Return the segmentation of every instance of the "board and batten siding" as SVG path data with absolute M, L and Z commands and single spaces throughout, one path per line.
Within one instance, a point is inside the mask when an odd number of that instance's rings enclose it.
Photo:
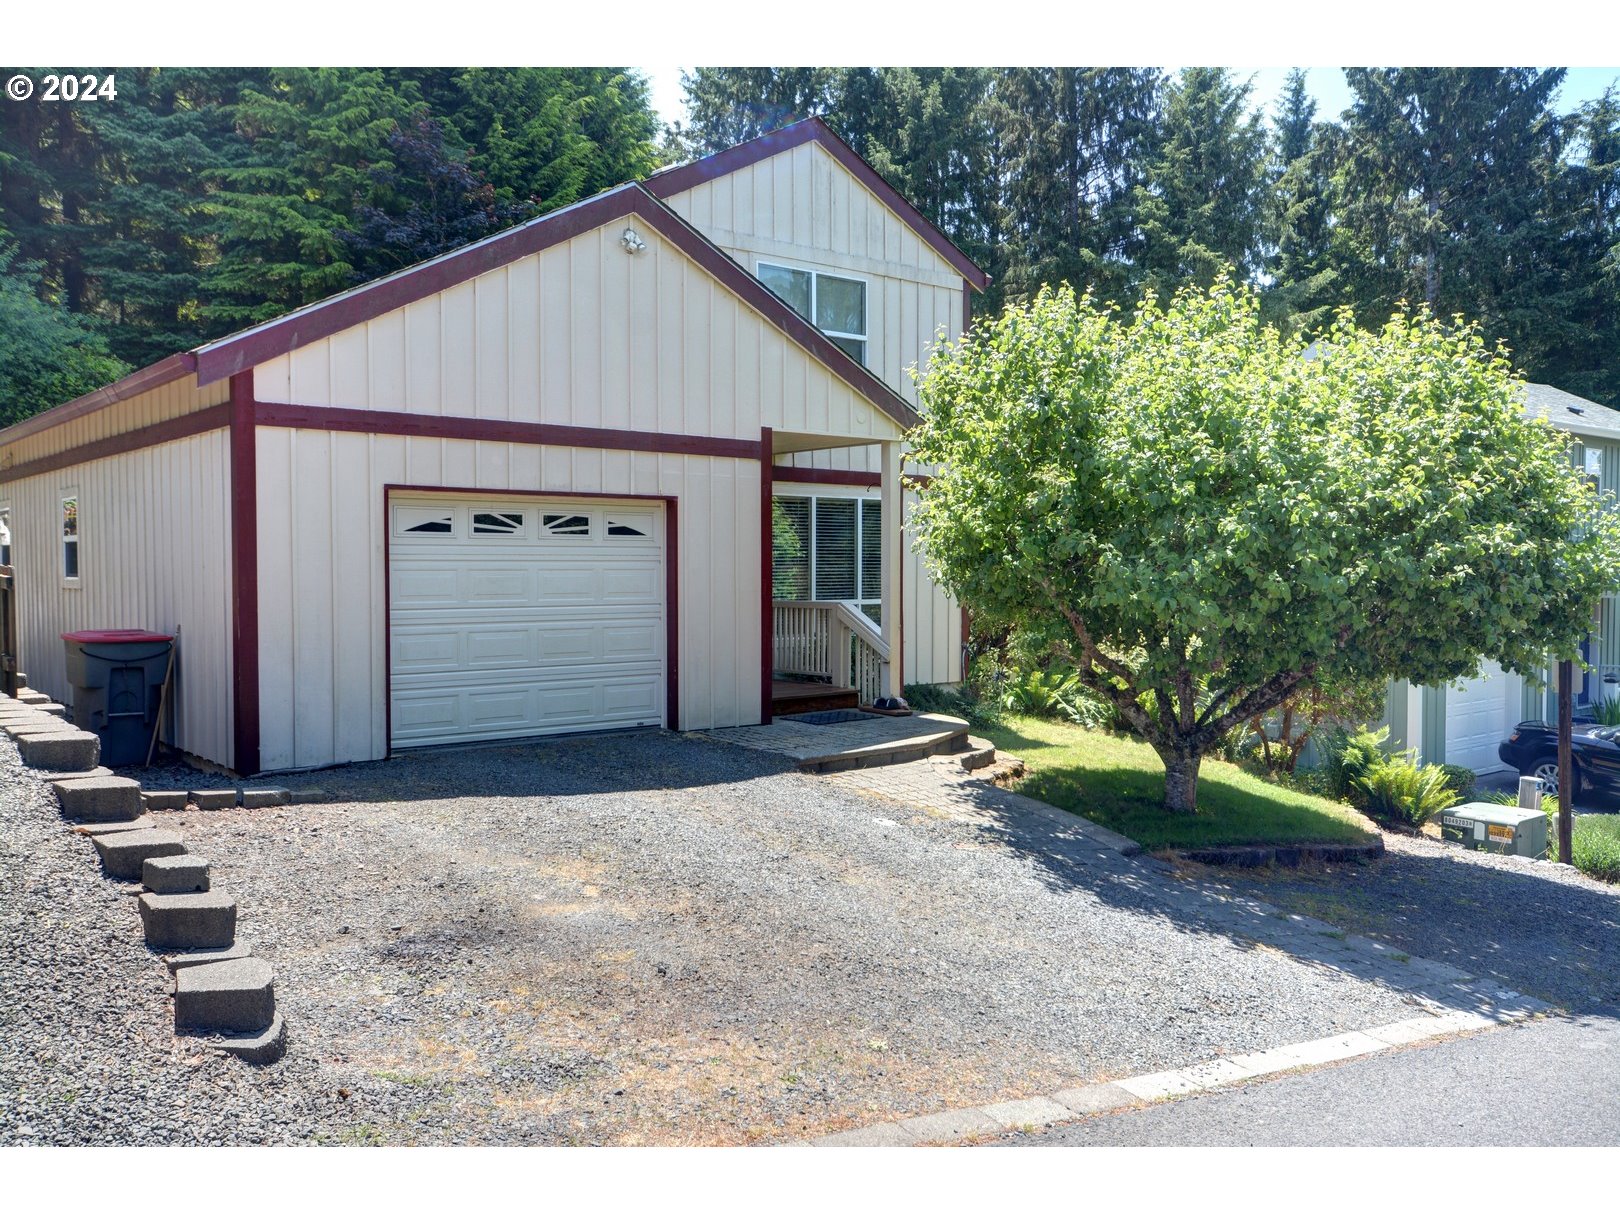
M 6 465 L 19 465 L 143 428 L 226 402 L 229 398 L 229 382 L 223 381 L 197 388 L 194 376 L 188 376 L 7 444 L 5 449 Z M 0 481 L 7 475 L 0 467 Z
M 257 366 L 254 393 L 259 400 L 758 441 L 762 428 L 871 443 L 899 436 L 897 424 L 648 226 L 629 218 L 600 227 Z M 618 244 L 624 228 L 636 228 L 648 248 L 631 257 Z
M 19 598 L 19 649 L 30 685 L 64 703 L 71 702 L 60 633 L 88 628 L 141 628 L 170 633 L 183 630 L 173 698 L 176 746 L 229 767 L 232 761 L 231 638 L 228 434 L 217 430 L 12 481 L 0 474 L 0 505 L 9 506 Z M 76 587 L 65 586 L 62 574 L 61 499 L 78 496 L 80 576 Z M 114 427 L 123 418 L 148 416 L 141 397 L 85 419 Z
M 387 752 L 385 486 L 404 485 L 499 492 L 652 495 L 677 498 L 679 727 L 683 730 L 756 723 L 760 698 L 760 468 L 757 461 L 390 435 L 260 428 L 258 442 L 261 763 L 266 770 L 301 768 L 383 757 Z
M 956 270 L 827 151 L 811 141 L 667 197 L 664 202 L 754 275 L 761 260 L 855 275 L 868 281 L 868 368 L 915 407 L 918 395 L 907 369 L 923 363 L 927 351 L 942 330 L 949 339 L 961 335 L 964 280 Z

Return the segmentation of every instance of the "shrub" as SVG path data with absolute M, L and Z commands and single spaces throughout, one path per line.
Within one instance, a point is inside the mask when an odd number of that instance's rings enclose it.
M 1620 822 L 1611 817 L 1587 814 L 1575 818 L 1572 840 L 1572 860 L 1575 867 L 1587 875 L 1606 882 L 1620 883 Z
M 915 711 L 925 713 L 939 713 L 965 718 L 974 729 L 983 729 L 994 724 L 1000 718 L 999 708 L 994 702 L 984 700 L 971 688 L 951 688 L 936 684 L 911 684 L 904 687 L 902 693 L 908 704 Z
M 1415 760 L 1415 753 L 1407 752 L 1395 755 L 1381 756 L 1351 779 L 1353 786 L 1361 792 L 1367 815 L 1382 823 L 1410 828 L 1420 827 L 1432 817 L 1455 804 L 1455 792 L 1444 770 L 1438 765 L 1419 765 Z
M 1620 726 L 1620 697 L 1613 698 L 1601 698 L 1591 706 L 1591 714 L 1595 722 L 1602 725 L 1613 726 Z
M 1438 765 L 1446 775 L 1455 792 L 1456 804 L 1469 801 L 1474 791 L 1478 775 L 1471 769 L 1462 766 L 1450 764 Z M 1512 801 L 1516 803 L 1516 796 Z
M 1356 782 L 1371 767 L 1386 758 L 1382 745 L 1389 739 L 1387 726 L 1376 730 L 1364 726 L 1352 732 L 1342 725 L 1334 725 L 1324 734 L 1322 749 L 1324 760 L 1321 770 L 1326 780 L 1329 791 L 1334 798 L 1358 802 L 1360 790 Z

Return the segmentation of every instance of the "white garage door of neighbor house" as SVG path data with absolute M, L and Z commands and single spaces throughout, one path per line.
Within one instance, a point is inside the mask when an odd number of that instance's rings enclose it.
M 1499 760 L 1498 748 L 1517 718 L 1509 719 L 1509 691 L 1517 703 L 1517 687 L 1495 662 L 1482 665 L 1481 677 L 1465 681 L 1460 689 L 1454 685 L 1446 689 L 1446 726 L 1445 759 L 1448 763 L 1470 768 L 1482 774 L 1503 770 L 1507 767 Z
M 392 746 L 408 747 L 599 729 L 663 724 L 666 686 L 665 514 L 661 503 L 610 504 L 599 500 L 396 498 L 390 499 L 389 600 Z

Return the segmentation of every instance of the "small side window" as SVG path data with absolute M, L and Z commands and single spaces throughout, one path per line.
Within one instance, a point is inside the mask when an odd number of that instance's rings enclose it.
M 64 496 L 61 501 L 62 569 L 63 581 L 76 584 L 80 577 L 80 559 L 79 499 L 77 493 Z
M 10 506 L 0 503 L 0 566 L 12 566 L 12 540 L 10 528 Z

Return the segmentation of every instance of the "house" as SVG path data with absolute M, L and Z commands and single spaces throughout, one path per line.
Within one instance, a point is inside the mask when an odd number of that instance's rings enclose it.
M 1388 690 L 1384 722 L 1390 729 L 1390 743 L 1399 749 L 1414 748 L 1423 762 L 1455 764 L 1485 774 L 1508 770 L 1496 750 L 1517 722 L 1529 719 L 1556 719 L 1556 694 L 1553 670 L 1543 670 L 1532 681 L 1487 661 L 1478 676 L 1449 686 L 1422 687 L 1395 680 Z M 1572 461 L 1603 494 L 1620 495 L 1620 412 L 1545 384 L 1526 385 L 1525 413 L 1550 423 L 1570 436 Z M 1620 695 L 1620 608 L 1614 596 L 1605 596 L 1581 652 L 1588 669 L 1577 671 L 1573 694 L 1578 710 Z
M 67 700 L 61 632 L 94 627 L 183 628 L 170 738 L 182 750 L 245 774 L 382 758 L 401 748 L 617 727 L 709 728 L 759 723 L 781 706 L 777 676 L 870 699 L 910 682 L 960 679 L 963 613 L 929 578 L 902 535 L 902 433 L 917 420 L 909 375 L 938 337 L 958 338 L 986 275 L 819 120 L 809 120 L 641 182 L 621 186 L 411 268 L 170 358 L 0 432 L 0 513 L 17 571 L 21 659 L 33 686 Z

